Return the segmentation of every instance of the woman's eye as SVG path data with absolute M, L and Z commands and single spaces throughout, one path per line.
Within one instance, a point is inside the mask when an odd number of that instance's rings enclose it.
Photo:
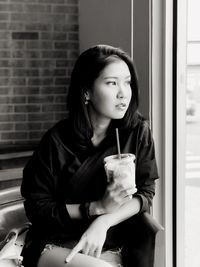
M 131 83 L 131 80 L 127 80 L 125 83 L 128 85 L 132 84 Z
M 107 84 L 110 85 L 116 85 L 116 82 L 114 81 L 108 81 Z

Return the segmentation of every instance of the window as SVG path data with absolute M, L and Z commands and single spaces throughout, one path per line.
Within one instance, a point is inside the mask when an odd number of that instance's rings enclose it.
M 177 220 L 176 228 L 177 238 L 177 267 L 198 267 L 200 260 L 199 248 L 200 240 L 200 179 L 200 32 L 199 28 L 200 18 L 199 14 L 200 6 L 199 1 L 193 0 L 179 0 L 177 7 L 177 92 L 176 97 L 177 123 L 176 127 L 177 139 L 177 179 L 176 188 L 177 204 L 176 208 Z

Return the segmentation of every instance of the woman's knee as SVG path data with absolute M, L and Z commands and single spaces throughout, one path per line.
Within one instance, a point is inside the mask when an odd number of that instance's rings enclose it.
M 77 253 L 74 257 L 69 263 L 65 263 L 65 259 L 71 250 L 66 248 L 57 247 L 55 246 L 56 247 L 51 247 L 51 248 L 44 251 L 41 255 L 39 259 L 37 267 L 113 267 L 109 263 L 104 261 L 100 259 L 89 256 L 83 254 Z

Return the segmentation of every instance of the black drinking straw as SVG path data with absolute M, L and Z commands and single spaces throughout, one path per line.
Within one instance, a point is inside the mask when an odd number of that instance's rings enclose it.
M 117 144 L 118 158 L 121 159 L 120 145 L 119 139 L 119 135 L 118 128 L 116 128 L 116 136 Z

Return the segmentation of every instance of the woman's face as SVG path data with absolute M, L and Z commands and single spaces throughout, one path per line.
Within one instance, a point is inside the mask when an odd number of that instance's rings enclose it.
M 101 120 L 106 120 L 110 121 L 112 119 L 119 119 L 123 118 L 128 108 L 131 98 L 132 94 L 131 85 L 130 87 L 131 79 L 131 75 L 128 67 L 126 63 L 119 59 L 114 59 L 114 61 L 108 64 L 103 70 L 95 81 L 92 89 L 88 91 L 89 103 L 89 109 L 91 118 L 95 119 L 96 121 Z

